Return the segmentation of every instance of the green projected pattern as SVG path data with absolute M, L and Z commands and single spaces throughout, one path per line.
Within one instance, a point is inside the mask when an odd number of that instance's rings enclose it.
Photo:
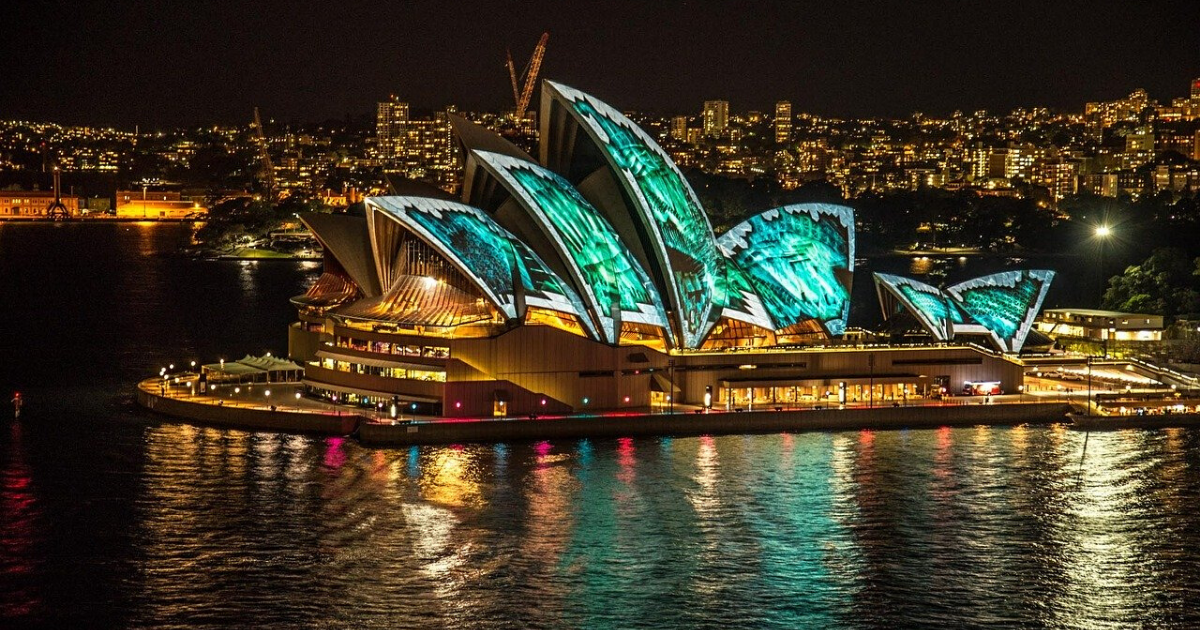
M 658 295 L 645 272 L 620 241 L 614 229 L 582 195 L 560 176 L 534 163 L 490 152 L 474 151 L 475 155 L 484 167 L 501 181 L 555 244 L 561 256 L 571 269 L 597 323 L 609 343 L 617 343 L 620 332 L 612 315 L 614 307 L 620 309 L 620 319 L 668 328 L 666 316 Z
M 668 271 L 669 284 L 680 319 L 684 345 L 691 348 L 699 347 L 713 322 L 713 308 L 721 308 L 718 282 L 722 272 L 718 251 L 707 218 L 694 193 L 674 164 L 652 139 L 624 116 L 606 104 L 572 88 L 548 82 L 550 86 L 561 94 L 567 107 L 603 150 L 611 164 L 620 174 L 627 191 L 634 199 L 643 222 L 655 239 L 659 261 Z
M 880 273 L 875 274 L 876 282 L 897 297 L 938 340 L 950 340 L 957 332 L 988 333 L 1003 352 L 1020 352 L 1033 321 L 1039 311 L 1055 272 L 1044 270 L 1019 270 L 999 273 L 966 281 L 942 290 L 912 279 Z
M 514 280 L 519 279 L 527 305 L 549 309 L 577 316 L 591 335 L 595 333 L 575 292 L 558 278 L 532 250 L 479 209 L 456 202 L 416 197 L 374 197 L 366 201 L 423 239 L 475 281 L 489 298 L 510 318 L 523 317 L 524 313 L 518 312 Z
M 989 331 L 1003 350 L 1011 352 L 1019 352 L 1028 334 L 1029 329 L 1040 308 L 1054 275 L 1054 271 L 1040 270 L 1019 270 L 999 273 L 970 280 L 947 288 L 946 293 L 953 297 L 970 316 Z
M 722 257 L 723 272 L 718 278 L 717 292 L 720 303 L 725 305 L 721 314 L 727 317 L 752 324 L 772 331 L 777 328 L 748 274 L 731 259 Z
M 718 239 L 722 251 L 748 274 L 777 330 L 809 320 L 818 320 L 831 336 L 844 333 L 850 307 L 850 282 L 853 270 L 854 250 L 854 217 L 851 208 L 827 204 L 796 204 L 764 212 L 737 225 Z
M 952 302 L 951 298 L 935 287 L 912 279 L 883 273 L 874 273 L 875 281 L 894 294 L 930 333 L 939 341 L 949 341 L 953 336 L 953 325 L 965 323 L 961 312 Z

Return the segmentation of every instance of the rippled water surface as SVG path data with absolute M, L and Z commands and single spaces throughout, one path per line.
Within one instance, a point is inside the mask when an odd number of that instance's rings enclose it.
M 1084 435 L 1058 426 L 588 441 L 377 450 L 346 440 L 210 429 L 160 422 L 131 408 L 131 383 L 164 363 L 285 349 L 289 296 L 300 293 L 319 270 L 295 263 L 210 263 L 166 257 L 186 233 L 180 226 L 102 225 L 0 225 L 0 393 L 20 389 L 30 401 L 20 422 L 0 423 L 0 627 L 180 627 L 184 626 L 566 628 L 1198 627 L 1200 617 L 1200 433 L 1178 430 L 1092 434 L 1084 451 Z

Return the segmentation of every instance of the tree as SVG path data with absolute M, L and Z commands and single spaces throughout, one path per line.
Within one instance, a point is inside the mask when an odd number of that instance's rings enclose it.
M 1178 315 L 1200 310 L 1200 274 L 1197 268 L 1200 263 L 1189 260 L 1184 251 L 1176 248 L 1161 248 L 1156 250 L 1142 264 L 1129 266 L 1122 275 L 1111 278 L 1103 299 L 1103 307 L 1124 312 L 1161 314 L 1169 321 Z

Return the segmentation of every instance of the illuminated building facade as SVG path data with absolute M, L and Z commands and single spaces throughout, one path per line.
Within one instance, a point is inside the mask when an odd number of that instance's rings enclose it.
M 289 335 L 290 355 L 307 363 L 305 384 L 311 394 L 380 410 L 392 408 L 457 416 L 502 416 L 710 404 L 724 408 L 902 399 L 926 394 L 945 379 L 1000 380 L 1015 391 L 1021 368 L 997 354 L 966 347 L 856 349 L 839 339 L 846 328 L 854 263 L 854 216 L 849 207 L 803 203 L 762 212 L 716 237 L 698 198 L 678 168 L 644 131 L 606 103 L 570 87 L 545 80 L 541 102 L 538 160 L 496 135 L 460 117 L 449 118 L 465 159 L 462 192 L 457 198 L 435 189 L 397 196 L 367 198 L 362 215 L 309 214 L 301 217 L 325 248 L 325 271 L 307 293 L 292 299 L 300 314 Z M 964 309 L 974 304 L 973 289 L 964 286 Z
M 787 144 L 791 142 L 793 125 L 792 114 L 792 104 L 788 101 L 778 101 L 775 106 L 775 113 L 773 123 L 776 144 Z
M 431 182 L 446 190 L 455 190 L 457 186 L 457 172 L 458 148 L 453 139 L 448 118 L 456 112 L 455 106 L 449 106 L 446 110 L 437 112 L 432 119 L 413 118 L 408 104 L 393 96 L 388 101 L 377 103 L 376 124 L 376 155 L 381 162 L 386 172 L 400 173 L 407 177 Z
M 1164 319 L 1163 315 L 1130 313 L 1114 311 L 1090 309 L 1046 309 L 1036 323 L 1036 329 L 1053 338 L 1067 337 L 1105 341 L 1161 341 L 1164 328 Z
M 46 219 L 49 206 L 55 201 L 55 194 L 51 191 L 8 191 L 0 191 L 0 220 L 17 219 Z M 80 212 L 80 198 L 72 195 L 63 195 L 60 200 L 66 208 L 69 215 L 73 217 L 78 216 Z
M 724 133 L 728 127 L 729 111 L 729 105 L 728 101 L 717 100 L 715 101 L 705 101 L 702 112 L 703 130 L 704 135 L 710 137 L 718 137 Z

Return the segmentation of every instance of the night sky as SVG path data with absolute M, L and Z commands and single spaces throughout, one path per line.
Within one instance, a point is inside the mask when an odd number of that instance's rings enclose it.
M 376 101 L 395 93 L 418 109 L 436 109 L 453 102 L 461 108 L 497 110 L 512 103 L 503 54 L 508 46 L 522 67 L 543 30 L 551 32 L 543 75 L 591 92 L 621 108 L 664 112 L 698 112 L 704 99 L 728 99 L 734 111 L 769 110 L 776 99 L 791 99 L 795 110 L 842 117 L 889 116 L 1040 105 L 1076 110 L 1087 100 L 1113 100 L 1141 86 L 1162 102 L 1186 94 L 1190 80 L 1200 76 L 1200 1 L 1169 2 L 843 2 L 498 1 L 288 2 L 34 2 L 8 2 L 0 18 L 0 117 L 126 127 L 249 122 L 254 105 L 278 120 L 312 121 L 368 114 Z

